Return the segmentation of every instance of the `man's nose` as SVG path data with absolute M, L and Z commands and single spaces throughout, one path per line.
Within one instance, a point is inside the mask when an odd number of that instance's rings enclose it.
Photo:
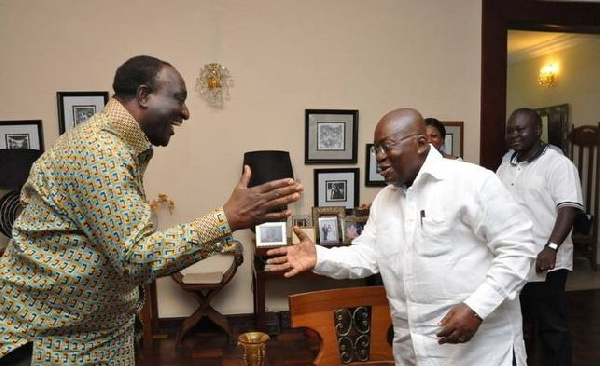
M 190 113 L 188 107 L 184 103 L 181 115 L 183 120 L 188 120 L 190 116 Z

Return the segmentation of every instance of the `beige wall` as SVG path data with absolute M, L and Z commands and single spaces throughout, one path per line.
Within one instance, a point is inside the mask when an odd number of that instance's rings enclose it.
M 160 226 L 188 220 L 222 204 L 228 197 L 240 174 L 243 151 L 260 149 L 285 149 L 291 152 L 296 176 L 306 184 L 306 193 L 295 209 L 306 214 L 313 203 L 313 168 L 334 167 L 304 165 L 304 110 L 308 108 L 356 109 L 360 110 L 358 164 L 361 169 L 361 202 L 370 202 L 378 190 L 364 187 L 364 145 L 371 141 L 375 124 L 383 114 L 396 107 L 416 107 L 426 116 L 465 122 L 465 159 L 477 163 L 479 154 L 481 2 L 477 0 L 436 1 L 432 0 L 262 0 L 86 1 L 0 0 L 0 47 L 2 54 L 0 72 L 0 119 L 43 119 L 46 146 L 51 145 L 58 135 L 56 91 L 109 90 L 115 68 L 129 57 L 138 54 L 150 54 L 167 60 L 180 70 L 188 86 L 191 119 L 183 124 L 167 149 L 157 149 L 145 178 L 148 197 L 166 192 L 178 206 L 172 216 L 161 214 Z M 222 110 L 211 109 L 192 90 L 200 66 L 215 61 L 227 66 L 235 79 L 230 99 Z M 216 308 L 226 313 L 252 313 L 250 268 L 251 258 L 247 257 L 239 273 L 216 301 Z M 184 295 L 166 279 L 160 283 L 159 308 L 162 317 L 187 315 L 194 308 L 194 300 Z M 292 291 L 299 289 L 295 283 L 269 290 L 268 306 L 275 310 L 287 307 L 283 287 Z M 248 231 L 235 234 L 250 249 Z
M 595 124 L 600 121 L 600 107 L 597 102 L 600 98 L 600 68 L 598 62 L 600 54 L 600 36 L 582 35 L 576 42 L 574 46 L 559 51 L 517 62 L 509 66 L 507 76 L 507 116 L 515 109 L 521 107 L 537 108 L 569 103 L 571 110 L 571 120 L 574 125 Z M 537 83 L 537 75 L 541 67 L 549 63 L 557 63 L 559 67 L 558 81 L 554 87 L 550 88 L 541 87 Z

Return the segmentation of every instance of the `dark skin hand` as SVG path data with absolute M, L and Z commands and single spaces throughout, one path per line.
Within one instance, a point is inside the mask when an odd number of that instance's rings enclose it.
M 284 220 L 293 213 L 290 210 L 281 211 L 287 205 L 298 201 L 301 193 L 304 189 L 303 185 L 294 181 L 291 177 L 265 183 L 261 185 L 250 188 L 247 187 L 251 176 L 251 171 L 249 166 L 245 164 L 243 174 L 239 182 L 227 202 L 222 206 L 229 225 L 232 231 L 249 228 L 270 221 L 275 221 Z
M 267 260 L 267 263 L 274 266 L 268 270 L 272 271 L 284 271 L 284 277 L 289 278 L 301 272 L 312 270 L 315 267 L 317 258 L 315 245 L 301 229 L 294 225 L 293 229 L 300 242 L 296 244 L 272 249 L 268 250 L 266 254 L 272 257 Z
M 460 303 L 452 308 L 440 322 L 439 324 L 442 328 L 436 335 L 438 338 L 438 343 L 443 344 L 448 343 L 452 344 L 465 343 L 472 339 L 479 327 L 482 321 L 470 307 L 464 303 Z
M 572 229 L 574 219 L 577 211 L 574 207 L 567 206 L 563 206 L 558 209 L 557 216 L 553 230 L 550 236 L 550 241 L 558 244 L 562 243 Z M 551 248 L 545 247 L 538 255 L 536 261 L 536 272 L 541 272 L 554 269 L 556 264 L 556 258 L 557 252 Z

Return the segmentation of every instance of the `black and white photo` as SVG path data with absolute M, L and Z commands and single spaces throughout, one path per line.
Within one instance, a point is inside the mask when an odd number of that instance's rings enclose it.
M 358 110 L 313 109 L 307 109 L 305 113 L 305 163 L 309 164 L 330 163 L 356 163 L 357 159 L 358 125 Z
M 376 160 L 376 154 L 374 144 L 370 143 L 366 144 L 365 171 L 365 186 L 370 187 L 384 187 L 386 184 L 384 178 L 380 173 Z
M 84 92 L 57 92 L 57 99 L 59 126 L 59 133 L 64 134 L 79 124 L 84 122 L 96 113 L 103 109 L 109 98 L 109 93 L 106 91 L 86 91 Z
M 0 121 L 0 149 L 24 149 L 43 150 L 44 148 L 43 144 L 42 127 L 41 120 L 24 120 L 22 121 Z
M 322 207 L 331 206 L 343 206 L 349 209 L 356 208 L 359 204 L 359 168 L 343 168 L 339 169 L 314 169 L 314 206 Z

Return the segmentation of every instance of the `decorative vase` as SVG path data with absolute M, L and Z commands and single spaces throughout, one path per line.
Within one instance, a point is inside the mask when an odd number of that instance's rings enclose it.
M 266 333 L 260 332 L 247 332 L 238 336 L 238 347 L 240 347 L 241 351 L 242 364 L 246 366 L 264 366 L 265 364 L 266 343 L 270 338 Z

